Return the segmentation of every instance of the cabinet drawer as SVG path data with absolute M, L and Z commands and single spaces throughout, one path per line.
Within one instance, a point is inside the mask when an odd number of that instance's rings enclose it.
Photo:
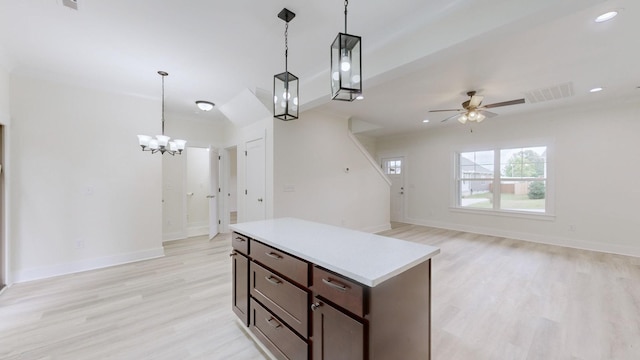
M 279 359 L 302 360 L 308 359 L 308 346 L 306 342 L 300 338 L 292 331 L 288 328 L 278 319 L 253 299 L 251 299 L 251 326 L 250 328 L 253 332 L 274 355 Z
M 285 321 L 304 338 L 308 338 L 308 313 L 309 309 L 308 305 L 309 297 L 308 292 L 294 285 L 280 276 L 259 265 L 255 262 L 251 262 L 250 267 L 250 289 L 251 295 L 267 307 L 272 312 Z
M 334 274 L 314 265 L 313 270 L 313 284 L 312 288 L 315 294 L 324 298 L 344 308 L 358 316 L 362 317 L 365 315 L 364 308 L 364 286 L 340 276 Z
M 237 251 L 245 255 L 249 255 L 249 238 L 241 234 L 234 232 L 232 235 L 232 247 Z
M 305 287 L 308 287 L 308 272 L 309 267 L 308 263 L 281 251 L 256 241 L 252 240 L 251 244 L 250 255 L 254 260 L 258 262 Z

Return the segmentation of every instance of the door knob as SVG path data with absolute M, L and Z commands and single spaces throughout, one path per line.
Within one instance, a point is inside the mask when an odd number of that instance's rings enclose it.
M 258 198 L 257 201 L 259 202 L 263 202 L 263 199 L 262 198 Z

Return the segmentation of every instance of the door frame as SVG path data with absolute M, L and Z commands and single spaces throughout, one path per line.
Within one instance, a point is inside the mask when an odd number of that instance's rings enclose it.
M 188 161 L 186 155 L 183 162 L 182 187 L 182 206 L 183 210 L 182 219 L 183 227 L 182 232 L 185 238 L 189 238 L 188 231 L 188 222 L 187 217 L 188 213 L 187 198 L 187 168 L 188 170 L 187 161 Z M 211 144 L 207 144 L 199 142 L 191 142 L 187 147 L 186 151 L 188 151 L 188 148 L 198 148 L 209 149 L 209 152 L 216 151 L 220 154 L 220 149 Z M 213 170 L 209 168 L 209 180 L 210 180 Z M 218 211 L 217 217 L 217 221 L 220 221 L 220 212 Z M 220 184 L 220 174 L 218 174 L 218 184 Z M 218 223 L 218 232 L 220 232 L 220 226 Z M 217 206 L 219 211 L 219 201 L 217 201 L 218 205 Z
M 8 178 L 6 175 L 7 164 L 9 160 L 8 153 L 9 149 L 8 138 L 8 127 L 1 120 L 0 122 L 0 205 L 0 294 L 12 283 L 10 280 L 10 268 L 9 264 L 10 260 L 9 254 L 10 250 L 9 246 L 8 237 L 9 215 L 7 210 L 9 205 Z
M 220 169 L 220 175 L 219 184 L 221 189 L 220 196 L 222 200 L 218 202 L 219 210 L 219 217 L 221 221 L 219 231 L 222 233 L 226 233 L 230 232 L 230 200 L 228 195 L 230 191 L 231 169 L 231 159 L 230 152 L 236 150 L 236 168 L 237 170 L 238 156 L 239 150 L 237 145 L 236 145 L 226 147 L 221 150 Z M 237 182 L 239 178 L 236 170 L 236 189 L 239 189 Z M 236 202 L 239 198 L 238 192 L 236 195 Z

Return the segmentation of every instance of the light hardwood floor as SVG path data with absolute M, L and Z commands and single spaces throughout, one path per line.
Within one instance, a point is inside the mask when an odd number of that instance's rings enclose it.
M 640 359 L 640 259 L 564 248 L 480 235 L 395 223 L 385 235 L 441 247 L 441 253 L 433 259 L 432 354 L 436 360 L 471 359 Z M 222 234 L 210 241 L 202 237 L 166 243 L 163 258 L 44 280 L 14 285 L 0 295 L 0 359 L 43 359 L 265 359 L 261 352 L 239 327 L 231 310 L 230 285 L 229 235 Z

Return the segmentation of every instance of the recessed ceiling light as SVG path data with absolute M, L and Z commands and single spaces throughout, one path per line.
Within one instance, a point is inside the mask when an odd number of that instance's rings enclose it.
M 431 121 L 428 119 L 426 119 L 421 122 L 425 123 L 429 123 Z
M 607 21 L 612 19 L 618 15 L 618 12 L 616 11 L 612 11 L 602 14 L 595 19 L 595 22 L 599 23 Z
M 592 93 L 594 93 L 602 91 L 604 89 L 601 87 L 597 87 L 593 88 L 589 91 Z

